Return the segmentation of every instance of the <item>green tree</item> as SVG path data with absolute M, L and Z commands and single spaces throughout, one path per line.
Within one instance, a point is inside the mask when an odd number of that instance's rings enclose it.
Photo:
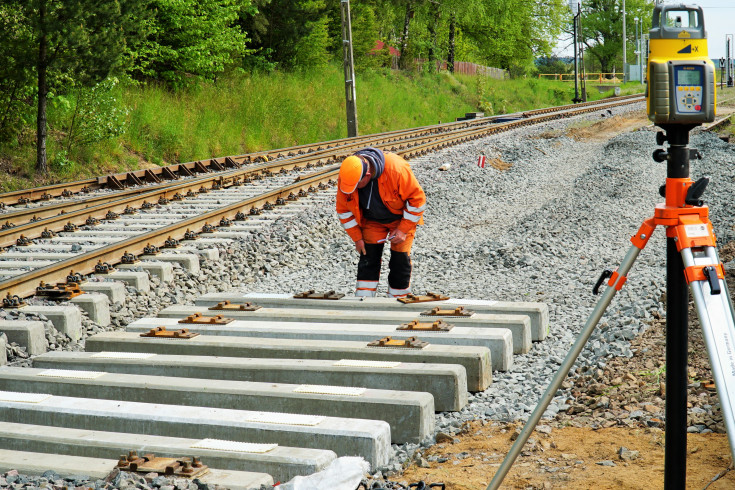
M 352 39 L 353 43 L 353 53 L 356 71 L 377 67 L 380 63 L 379 56 L 371 53 L 380 37 L 378 24 L 374 7 L 366 4 L 360 3 L 351 8 Z M 337 39 L 341 41 L 341 32 Z M 343 55 L 340 49 L 339 56 Z
M 540 73 L 555 74 L 565 74 L 570 73 L 573 69 L 573 65 L 555 56 L 549 57 L 544 56 L 537 59 L 536 62 L 536 67 Z
M 267 56 L 267 60 L 288 68 L 312 66 L 317 66 L 326 62 L 336 53 L 337 46 L 334 42 L 336 29 L 339 25 L 339 14 L 338 4 L 327 6 L 327 0 L 272 0 L 267 4 L 262 6 L 259 10 L 261 17 L 260 24 L 267 24 L 267 30 L 251 43 L 250 47 Z M 341 54 L 341 45 L 338 46 Z
M 461 19 L 462 32 L 465 37 L 469 37 L 477 48 L 476 54 L 480 59 L 473 61 L 510 70 L 512 74 L 523 74 L 527 71 L 533 69 L 533 60 L 538 56 L 549 55 L 563 24 L 564 5 L 562 0 L 482 0 L 484 7 L 484 15 L 476 19 Z
M 301 2 L 301 8 L 307 13 L 309 20 L 304 23 L 304 35 L 298 39 L 294 47 L 295 51 L 291 63 L 295 67 L 303 68 L 323 66 L 330 60 L 331 56 L 329 52 L 330 40 L 328 25 L 330 20 L 325 10 L 325 4 L 324 0 L 308 0 Z
M 46 146 L 47 132 L 47 112 L 48 98 L 51 91 L 71 82 L 84 86 L 91 86 L 106 78 L 110 72 L 120 64 L 125 47 L 126 37 L 134 33 L 133 23 L 145 9 L 146 0 L 121 0 L 100 2 L 96 0 L 5 0 L 5 5 L 9 10 L 17 13 L 29 30 L 29 35 L 18 39 L 13 56 L 19 69 L 33 74 L 36 78 L 37 124 L 37 153 L 36 170 L 45 175 L 48 171 Z
M 33 81 L 32 66 L 25 62 L 31 42 L 32 31 L 27 23 L 21 7 L 17 5 L 0 4 L 0 32 L 4 33 L 0 38 L 0 141 L 8 141 L 21 130 L 24 125 L 31 124 L 32 116 L 31 106 L 33 99 Z
M 162 80 L 174 87 L 182 86 L 189 77 L 213 80 L 228 67 L 237 64 L 248 51 L 246 47 L 247 37 L 240 24 L 241 16 L 257 12 L 250 0 L 150 0 L 154 14 L 147 26 L 148 33 L 142 42 L 132 49 L 135 64 L 133 74 L 139 78 L 150 78 Z
M 622 0 L 591 0 L 583 3 L 582 26 L 582 39 L 587 48 L 586 52 L 598 61 L 603 73 L 611 72 L 615 63 L 622 67 L 622 51 L 623 47 L 622 36 Z M 635 48 L 634 18 L 638 17 L 643 23 L 644 33 L 650 28 L 653 3 L 651 0 L 626 0 L 626 19 L 627 55 L 629 60 Z

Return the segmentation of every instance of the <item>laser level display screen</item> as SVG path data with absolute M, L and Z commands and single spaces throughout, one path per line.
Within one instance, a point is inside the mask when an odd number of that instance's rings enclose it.
M 678 69 L 677 72 L 677 85 L 682 86 L 682 85 L 695 86 L 701 86 L 701 71 L 694 69 Z
M 675 105 L 676 113 L 681 114 L 688 114 L 699 113 L 703 111 L 703 94 L 704 88 L 703 79 L 704 75 L 702 66 L 683 65 L 674 67 L 675 81 Z

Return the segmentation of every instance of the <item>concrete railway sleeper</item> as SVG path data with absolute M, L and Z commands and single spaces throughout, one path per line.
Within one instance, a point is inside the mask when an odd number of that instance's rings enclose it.
M 463 366 L 455 364 L 416 363 L 383 361 L 295 359 L 243 358 L 215 356 L 192 356 L 145 354 L 136 353 L 127 357 L 125 353 L 57 352 L 48 352 L 34 358 L 33 366 L 42 368 L 90 371 L 102 371 L 110 373 L 135 374 L 223 380 L 340 386 L 355 386 L 378 389 L 405 391 L 425 391 L 433 394 L 436 411 L 458 411 L 467 404 L 467 375 Z
M 255 411 L 263 409 L 281 413 L 297 413 L 359 419 L 375 418 L 387 422 L 390 426 L 391 442 L 401 444 L 408 442 L 418 443 L 434 433 L 434 399 L 429 393 L 306 384 L 299 385 L 243 381 L 237 381 L 109 373 L 88 371 L 4 367 L 0 380 L 0 391 L 26 392 L 111 400 L 119 400 Z
M 175 457 L 192 454 L 217 470 L 266 473 L 278 481 L 324 469 L 336 456 L 360 455 L 377 468 L 388 461 L 391 443 L 418 442 L 433 437 L 434 411 L 460 410 L 467 401 L 467 391 L 483 391 L 490 383 L 490 351 L 487 347 L 428 345 L 422 349 L 370 348 L 363 342 L 288 340 L 263 337 L 243 338 L 222 332 L 217 338 L 203 334 L 185 340 L 142 338 L 139 333 L 109 332 L 86 338 L 86 352 L 51 352 L 34 357 L 34 368 L 0 367 L 0 443 L 9 450 L 54 452 L 69 456 L 110 458 L 129 449 Z M 206 332 L 207 327 L 230 328 L 241 324 L 262 323 L 264 333 L 269 322 L 273 329 L 297 322 L 283 322 L 275 315 L 259 322 L 217 320 L 220 325 L 187 325 L 194 331 Z M 294 300 L 289 306 L 294 318 L 299 310 L 308 316 L 320 311 L 311 307 L 310 301 L 332 304 L 334 300 Z M 376 314 L 393 319 L 400 313 L 391 307 L 362 311 L 363 323 Z M 158 318 L 135 323 L 170 323 L 179 327 L 178 319 Z M 471 314 L 477 325 L 489 320 L 490 314 Z M 360 327 L 360 323 L 329 323 L 344 329 Z M 341 316 L 350 311 L 336 309 L 330 315 Z M 490 329 L 459 327 L 479 333 Z M 507 315 L 529 320 L 522 312 Z M 534 304 L 535 310 L 543 312 L 546 305 Z M 394 303 L 410 311 L 415 306 Z M 533 309 L 528 302 L 518 309 Z M 275 308 L 251 308 L 256 312 Z M 224 312 L 241 312 L 236 307 Z

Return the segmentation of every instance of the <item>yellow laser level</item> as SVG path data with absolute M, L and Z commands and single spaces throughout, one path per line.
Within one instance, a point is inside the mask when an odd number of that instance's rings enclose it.
M 714 121 L 716 113 L 715 70 L 714 65 L 708 56 L 707 42 L 702 8 L 696 5 L 676 4 L 664 4 L 654 7 L 650 37 L 650 50 L 647 79 L 647 112 L 650 120 L 657 124 L 697 124 Z

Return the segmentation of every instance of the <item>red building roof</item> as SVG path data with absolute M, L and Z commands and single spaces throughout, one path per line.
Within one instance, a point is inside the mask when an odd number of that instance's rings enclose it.
M 383 49 L 387 46 L 391 55 L 394 56 L 400 56 L 400 51 L 392 46 L 388 46 L 381 40 L 377 40 L 375 44 L 375 46 L 370 52 L 370 54 L 377 54 L 377 52 Z

